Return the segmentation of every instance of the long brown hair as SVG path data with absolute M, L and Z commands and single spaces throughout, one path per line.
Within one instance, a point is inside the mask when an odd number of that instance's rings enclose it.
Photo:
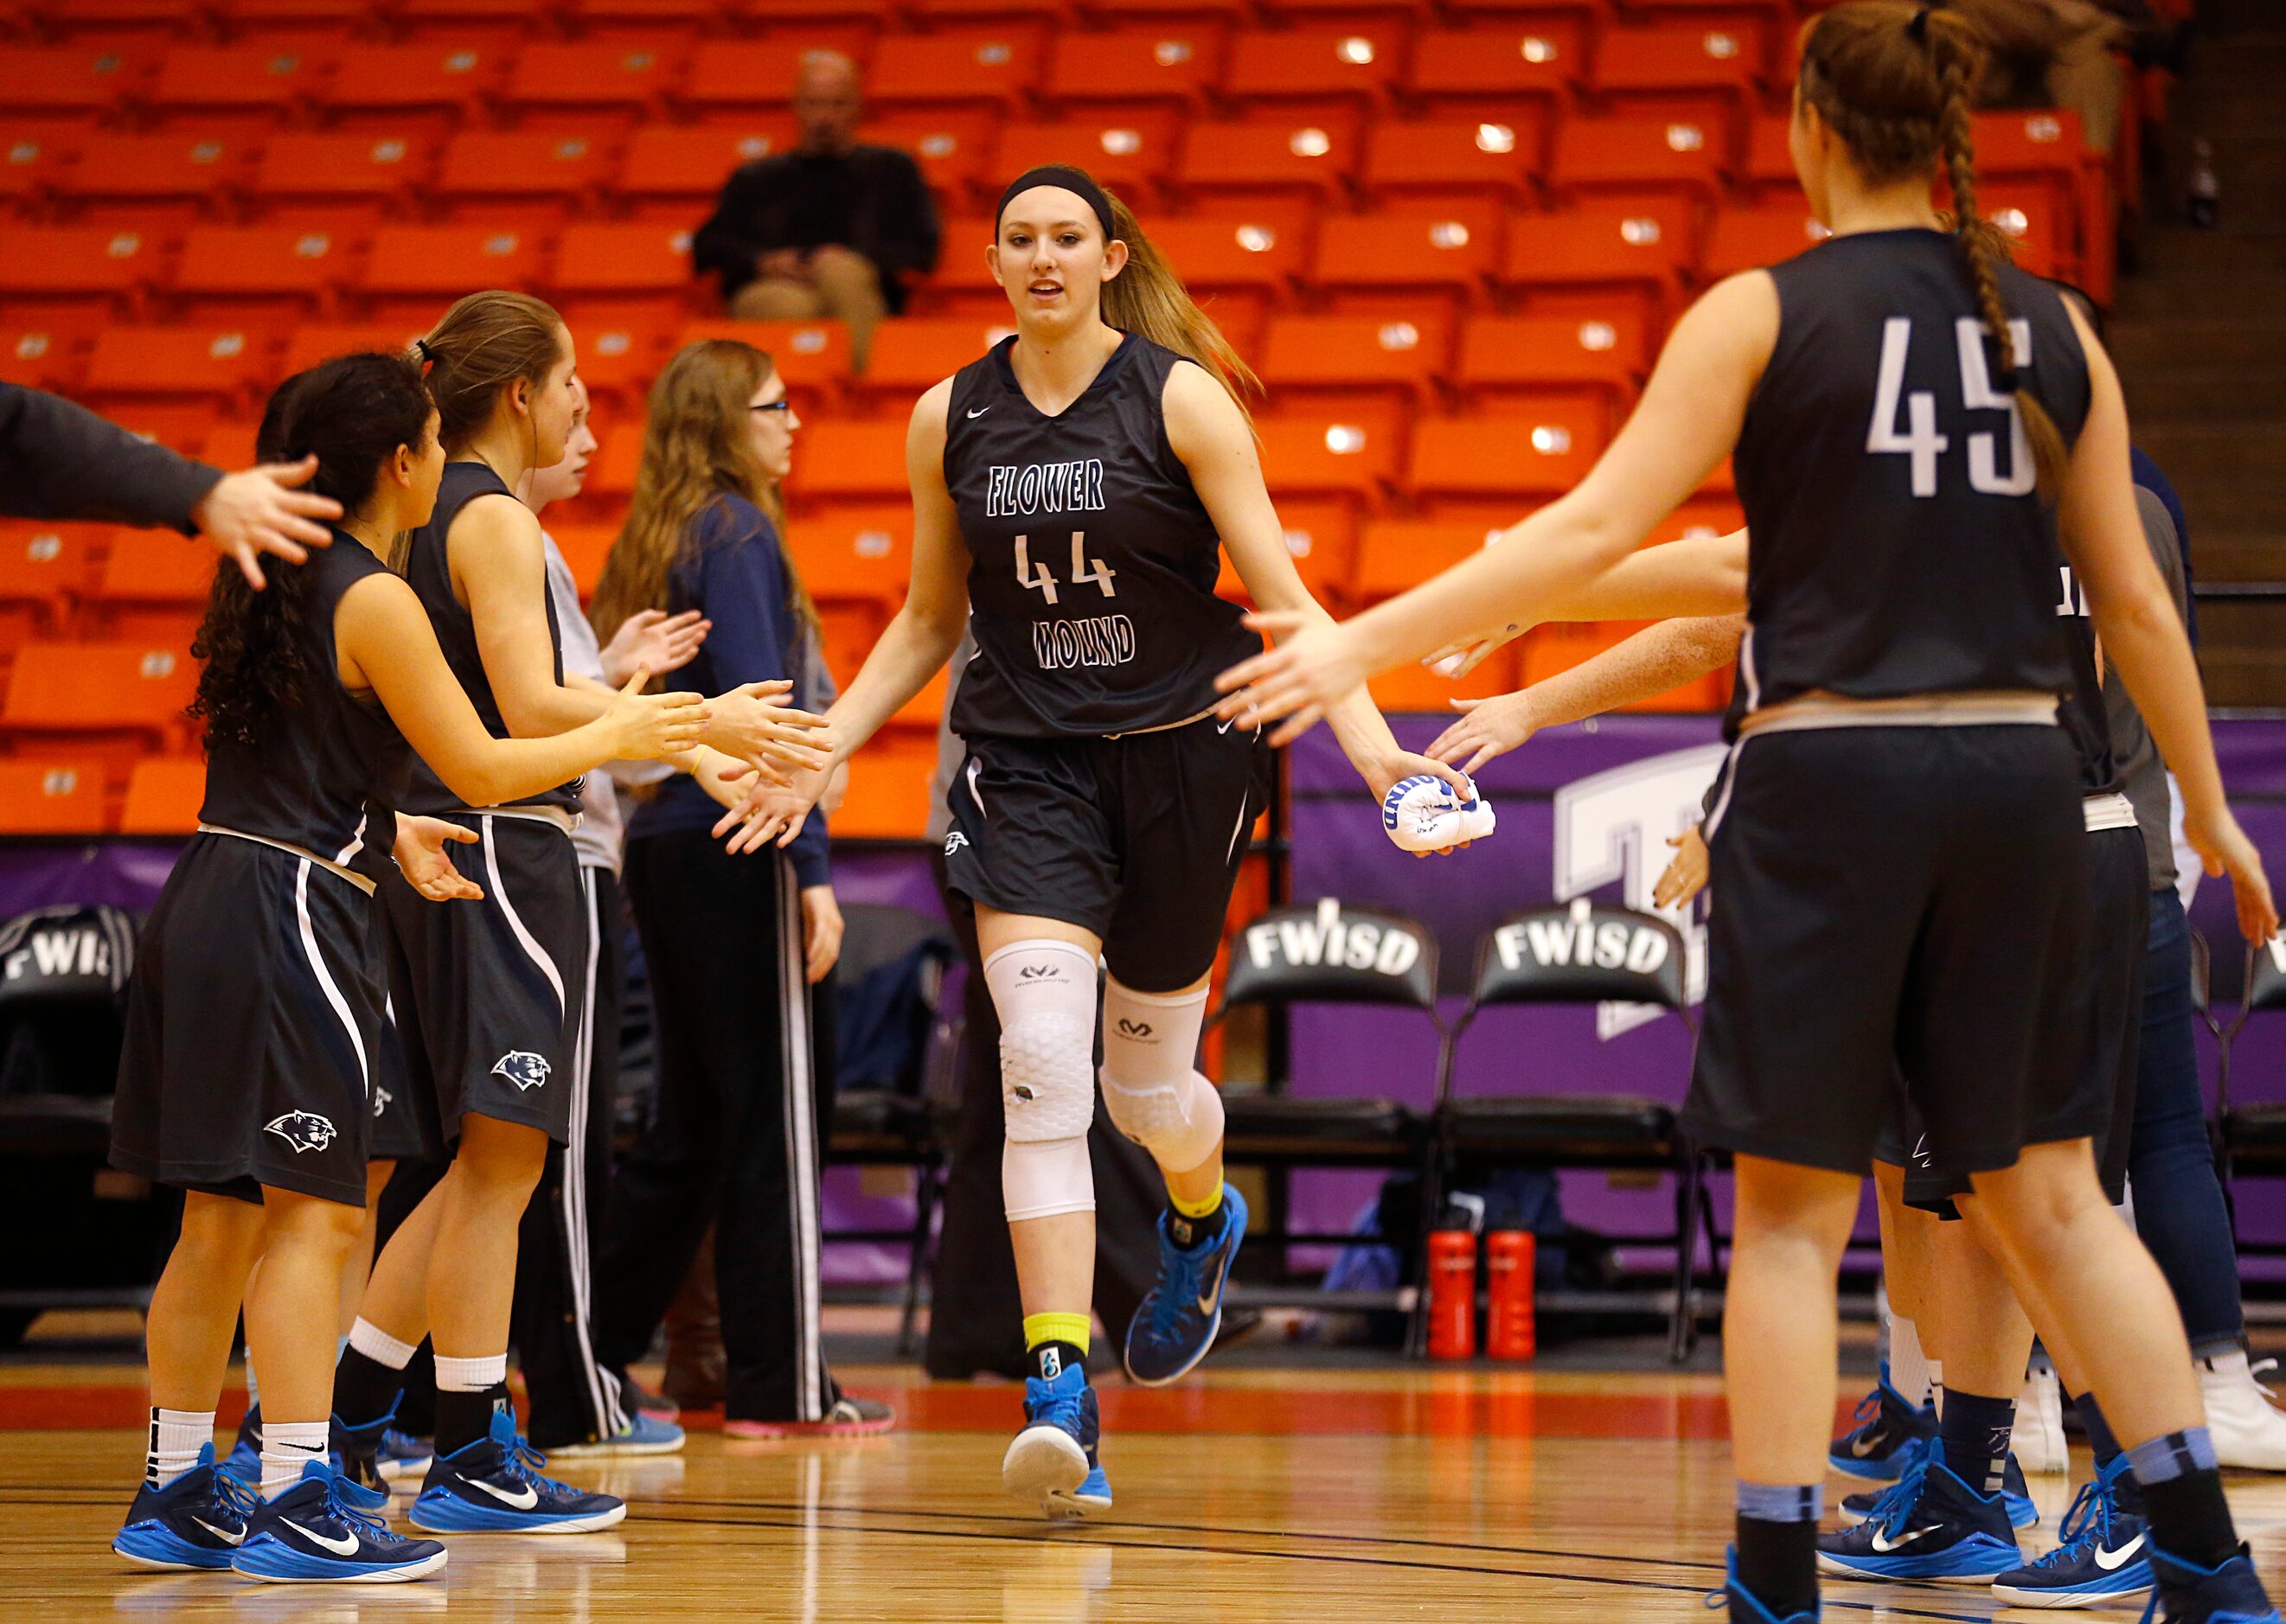
M 564 323 L 551 305 L 532 296 L 504 290 L 486 290 L 465 296 L 455 303 L 430 331 L 414 343 L 415 354 L 430 367 L 426 382 L 440 414 L 439 439 L 448 455 L 457 455 L 490 421 L 499 395 L 519 380 L 538 387 L 562 358 Z
M 1992 352 L 1999 359 L 1994 388 L 2011 392 L 2033 454 L 2040 497 L 2052 501 L 2068 461 L 2068 451 L 2051 415 L 2025 382 L 1998 277 L 2008 250 L 2004 236 L 1978 213 L 1970 99 L 1984 62 L 1986 44 L 1974 23 L 1956 12 L 1895 0 L 1849 0 L 1808 22 L 1802 31 L 1799 95 L 1804 106 L 1814 106 L 1846 147 L 1869 185 L 1931 175 L 1941 160 L 1954 195 L 1954 241 Z
M 688 344 L 670 360 L 650 390 L 642 452 L 629 513 L 607 558 L 592 605 L 597 635 L 607 642 L 627 619 L 645 609 L 668 609 L 671 577 L 694 520 L 725 493 L 744 497 L 765 511 L 777 532 L 790 605 L 813 642 L 820 636 L 820 619 L 784 547 L 783 503 L 776 484 L 756 459 L 750 423 L 749 400 L 776 371 L 770 356 L 737 339 L 705 339 Z

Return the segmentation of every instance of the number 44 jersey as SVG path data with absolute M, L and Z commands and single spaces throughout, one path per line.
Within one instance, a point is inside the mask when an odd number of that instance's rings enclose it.
M 1749 630 L 1741 649 L 1739 690 L 1745 709 L 1770 706 L 1815 690 L 1866 699 L 1975 690 L 2068 691 L 2074 675 L 2058 608 L 2059 551 L 2053 510 L 2036 493 L 2034 460 L 2012 397 L 1998 389 L 2005 361 L 1990 344 L 1951 236 L 1934 230 L 1911 229 L 1841 235 L 1771 269 L 1782 305 L 1778 337 L 1737 443 L 1733 465 L 1750 532 Z M 2004 264 L 1998 275 L 2022 379 L 2072 445 L 2086 419 L 2091 394 L 2086 359 L 2056 288 Z
M 972 561 L 968 581 L 976 656 L 959 677 L 951 724 L 960 736 L 1084 737 L 1139 731 L 1182 722 L 1212 707 L 1215 675 L 1262 647 L 1235 604 L 1217 597 L 1219 537 L 1165 434 L 1162 398 L 1170 372 L 1187 360 L 1136 335 L 1127 335 L 1083 395 L 1058 416 L 1042 414 L 1021 392 L 1010 365 L 1011 336 L 954 377 L 942 468 Z

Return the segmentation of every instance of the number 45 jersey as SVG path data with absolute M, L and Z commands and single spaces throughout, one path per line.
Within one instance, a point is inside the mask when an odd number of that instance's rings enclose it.
M 2036 493 L 2033 457 L 2011 397 L 1997 387 L 2006 359 L 1992 353 L 1950 234 L 1916 228 L 1836 236 L 1771 269 L 1782 306 L 1778 337 L 1735 445 L 1734 469 L 1749 528 L 1748 631 L 1741 648 L 1739 690 L 1745 710 L 1768 706 L 1817 689 L 1864 699 L 1977 690 L 2068 691 L 2074 676 L 2058 609 L 2060 556 L 2053 511 Z M 2004 264 L 1998 277 L 2023 379 L 2071 446 L 2086 419 L 2091 394 L 2086 359 L 2056 288 Z
M 1192 362 L 1131 333 L 1079 398 L 1057 417 L 1042 414 L 1021 392 L 1011 367 L 1012 335 L 954 377 L 942 469 L 972 559 L 968 585 L 976 655 L 959 678 L 951 721 L 960 736 L 1084 737 L 1134 732 L 1183 722 L 1212 707 L 1216 674 L 1261 649 L 1237 605 L 1216 596 L 1220 539 L 1166 437 L 1162 397 L 1171 370 Z

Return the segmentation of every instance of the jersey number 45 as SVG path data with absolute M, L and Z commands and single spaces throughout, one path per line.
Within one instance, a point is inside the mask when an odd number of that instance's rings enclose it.
M 1018 581 L 1023 587 L 1041 591 L 1048 605 L 1058 603 L 1060 583 L 1045 563 L 1034 566 L 1029 557 L 1029 538 L 1020 534 L 1014 538 L 1014 560 Z M 1095 584 L 1105 597 L 1116 597 L 1114 583 L 1116 572 L 1100 562 L 1091 562 L 1084 554 L 1085 532 L 1075 531 L 1071 536 L 1071 585 Z
M 1904 395 L 1905 426 L 1896 427 L 1913 322 L 1909 317 L 1891 317 L 1885 321 L 1873 414 L 1866 443 L 1867 452 L 1910 456 L 1912 493 L 1917 498 L 1934 498 L 1938 493 L 1937 459 L 1951 444 L 1949 437 L 1937 431 L 1936 399 L 1930 390 Z M 2005 477 L 1997 471 L 1997 435 L 1972 433 L 1967 439 L 1969 485 L 1980 494 L 2018 497 L 2033 491 L 2038 471 L 2012 395 L 1994 390 L 1987 365 L 1983 325 L 1975 318 L 1960 318 L 1955 327 L 1965 407 L 2006 411 L 2009 426 L 2009 470 Z M 2019 368 L 2030 366 L 2032 333 L 2028 321 L 2018 319 L 2009 323 Z

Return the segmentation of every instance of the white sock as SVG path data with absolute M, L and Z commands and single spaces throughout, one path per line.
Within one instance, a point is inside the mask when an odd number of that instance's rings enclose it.
M 1930 1400 L 1942 1416 L 1944 1386 L 1942 1360 L 1927 1359 L 1926 1364 L 1930 1387 Z
M 1910 1318 L 1892 1313 L 1889 1327 L 1889 1369 L 1892 1386 L 1910 1403 L 1917 1407 L 1927 1403 L 1931 1391 L 1930 1362 L 1925 1357 L 1914 1322 Z
M 198 1465 L 201 1447 L 212 1443 L 215 1423 L 215 1412 L 187 1412 L 153 1407 L 149 1411 L 149 1439 L 146 1455 L 146 1483 L 154 1489 L 164 1489 Z
M 402 1370 L 407 1366 L 416 1350 L 415 1345 L 400 1341 L 360 1316 L 355 1320 L 346 1344 L 377 1363 L 392 1369 Z
M 327 1457 L 330 1427 L 327 1422 L 280 1423 L 264 1420 L 261 1454 L 262 1475 L 261 1493 L 266 1501 L 298 1485 L 307 1462 Z
M 494 1355 L 474 1358 L 453 1358 L 439 1354 L 435 1357 L 436 1385 L 439 1392 L 484 1392 L 505 1381 L 507 1357 L 505 1351 Z

